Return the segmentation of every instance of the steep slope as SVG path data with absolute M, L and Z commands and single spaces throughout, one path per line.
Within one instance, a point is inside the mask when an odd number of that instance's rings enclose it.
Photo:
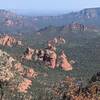
M 100 28 L 100 20 L 99 22 L 100 16 L 100 8 L 86 8 L 88 9 L 84 9 L 82 10 L 77 12 L 73 12 L 62 15 L 54 16 L 38 16 L 40 17 L 36 16 L 38 17 L 33 17 L 34 23 L 39 27 L 37 28 L 42 28 L 48 26 L 48 25 L 61 26 L 67 24 L 69 24 L 76 21 L 77 22 L 79 22 L 86 25 L 97 26 L 99 26 Z
M 31 96 L 32 95 L 28 94 L 28 90 L 32 84 L 32 80 L 39 74 L 36 72 L 31 68 L 24 66 L 12 57 L 7 53 L 1 50 L 0 51 L 0 100 L 13 100 L 13 99 L 15 100 L 16 99 L 16 95 L 18 99 L 21 100 L 22 97 L 24 100 L 28 98 L 28 100 L 30 100 Z M 19 96 L 17 95 L 20 94 Z
M 33 22 L 31 17 L 23 16 L 18 15 L 12 12 L 6 10 L 2 10 L 1 8 L 0 13 L 0 33 L 9 33 L 24 32 L 29 32 L 31 29 L 31 32 L 36 30 L 36 26 L 34 24 L 34 22 Z

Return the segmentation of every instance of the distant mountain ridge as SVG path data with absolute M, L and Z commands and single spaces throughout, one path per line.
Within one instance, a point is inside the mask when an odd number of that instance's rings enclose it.
M 54 25 L 62 25 L 69 24 L 73 22 L 77 22 L 87 25 L 91 25 L 100 26 L 100 20 L 99 22 L 100 16 L 100 8 L 86 8 L 88 9 L 84 9 L 78 12 L 73 12 L 66 14 L 57 16 L 53 16 L 49 17 L 51 16 L 46 16 L 42 17 L 43 22 L 44 21 L 49 20 L 49 24 Z M 38 20 L 40 21 L 39 18 Z
M 75 16 L 81 18 L 81 17 L 85 18 L 89 18 L 87 19 L 91 18 L 95 18 L 100 17 L 100 8 L 88 8 L 81 10 L 78 12 L 74 12 L 67 14 L 65 14 L 65 16 L 69 15 L 73 15 L 75 18 Z
M 73 22 L 80 23 L 84 25 L 87 25 L 96 27 L 100 27 L 100 8 L 86 8 L 88 9 L 84 9 L 78 12 L 72 12 L 67 14 L 56 16 L 29 16 L 17 15 L 16 13 L 2 9 L 0 11 L 0 30 L 1 28 L 0 32 L 33 32 L 45 27 L 52 25 L 55 26 L 60 26 L 67 25 Z

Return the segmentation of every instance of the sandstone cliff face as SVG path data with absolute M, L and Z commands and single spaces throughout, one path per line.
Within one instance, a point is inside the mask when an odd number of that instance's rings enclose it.
M 0 44 L 4 46 L 6 46 L 6 45 L 11 47 L 12 45 L 12 44 L 16 43 L 16 42 L 15 38 L 11 37 L 7 35 L 5 36 L 0 38 Z
M 50 54 L 50 67 L 54 69 L 56 66 L 57 55 L 55 51 L 51 51 Z
M 69 63 L 65 54 L 64 51 L 62 51 L 60 56 L 61 64 L 61 68 L 62 66 L 63 70 L 68 71 L 73 69 L 70 63 Z
M 99 16 L 98 11 L 98 9 L 92 8 L 90 9 L 85 9 L 80 12 L 81 14 L 81 16 L 83 16 L 89 19 L 91 18 L 95 18 Z
M 21 41 L 17 41 L 13 36 L 5 35 L 6 36 L 1 36 L 0 39 L 0 44 L 4 46 L 7 46 L 12 47 L 14 45 L 22 45 L 22 42 Z
M 84 25 L 76 22 L 74 22 L 72 23 L 67 26 L 68 30 L 70 30 L 74 31 L 75 30 L 84 31 L 88 28 Z

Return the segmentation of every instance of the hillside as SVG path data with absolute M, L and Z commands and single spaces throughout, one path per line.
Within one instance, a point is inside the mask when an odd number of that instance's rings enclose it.
M 89 84 L 85 85 L 83 78 L 74 78 L 71 76 L 69 76 L 70 74 L 64 72 L 59 69 L 53 70 L 50 69 L 43 66 L 38 65 L 40 64 L 35 64 L 35 65 L 34 69 L 38 71 L 38 73 L 34 71 L 32 67 L 31 68 L 21 64 L 21 63 L 12 57 L 7 53 L 1 50 L 0 51 L 0 90 L 0 99 L 3 100 L 34 100 L 32 99 L 39 100 L 41 97 L 41 100 L 60 100 L 60 99 L 64 100 L 70 98 L 70 99 L 74 98 L 75 100 L 79 99 L 84 100 L 88 100 L 95 99 L 99 100 L 100 96 L 100 76 L 100 72 L 94 74 L 92 78 L 92 75 L 91 77 L 87 83 Z
M 15 99 L 17 100 L 16 97 L 20 99 L 21 100 L 22 97 L 24 99 L 31 98 L 31 95 L 27 93 L 28 91 L 28 90 L 32 84 L 32 80 L 39 74 L 33 70 L 33 69 L 23 65 L 15 59 L 8 54 L 8 53 L 1 50 L 0 51 L 0 100 L 14 100 L 12 99 L 16 100 Z M 24 96 L 23 94 L 24 92 Z
M 56 37 L 62 36 L 65 39 L 66 43 L 57 47 L 57 51 L 58 53 L 63 49 L 64 49 L 66 54 L 67 54 L 69 60 L 74 60 L 76 62 L 73 66 L 74 68 L 73 73 L 70 73 L 74 76 L 79 77 L 79 76 L 83 77 L 85 81 L 89 78 L 87 77 L 91 77 L 91 75 L 99 70 L 100 70 L 99 66 L 100 64 L 99 60 L 100 58 L 100 54 L 99 50 L 100 46 L 99 44 L 100 36 L 100 32 L 94 32 L 94 30 L 87 30 L 83 31 L 77 30 L 72 31 L 68 30 L 65 26 L 61 27 L 58 27 L 51 26 L 47 27 L 38 31 L 39 32 L 35 32 L 32 34 L 26 34 L 19 36 L 21 41 L 22 41 L 23 45 L 22 47 L 20 46 L 13 46 L 12 48 L 5 46 L 3 47 L 2 45 L 0 48 L 8 52 L 14 57 L 20 60 L 20 58 L 23 54 L 23 53 L 26 49 L 28 47 L 35 49 L 42 49 L 46 48 L 47 44 L 47 41 L 51 40 Z M 33 62 L 22 62 L 27 65 L 34 66 L 38 65 L 38 62 L 37 64 Z M 90 72 L 91 73 L 86 73 L 86 71 Z M 40 64 L 39 66 L 41 66 Z
M 76 21 L 77 22 L 87 25 L 95 26 L 99 27 L 98 26 L 100 27 L 100 21 L 99 23 L 100 15 L 100 8 L 86 8 L 88 9 L 84 9 L 80 11 L 76 12 L 72 12 L 67 14 L 56 16 L 50 16 L 36 17 L 36 21 L 34 21 L 38 24 L 37 25 L 43 26 L 41 27 L 49 25 L 54 25 L 59 26 L 57 25 L 61 26 L 67 24 L 69 24 Z
M 0 33 L 19 33 L 17 32 L 21 33 L 30 32 L 31 29 L 31 32 L 36 30 L 36 25 L 35 27 L 33 20 L 32 22 L 32 18 L 25 16 L 21 16 L 14 13 L 10 11 L 4 10 L 1 9 L 0 12 Z
M 85 9 L 78 12 L 74 12 L 62 15 L 56 16 L 36 16 L 38 17 L 30 16 L 24 16 L 18 15 L 10 11 L 2 10 L 1 8 L 0 13 L 0 30 L 1 28 L 0 32 L 3 33 L 26 33 L 30 32 L 31 33 L 40 29 L 51 25 L 56 26 L 54 25 L 59 26 L 67 25 L 73 22 L 76 22 L 81 23 L 85 25 L 88 25 L 92 27 L 96 28 L 100 27 L 100 21 L 99 23 L 100 15 L 100 8 L 87 8 L 89 9 Z M 6 27 L 6 31 L 5 29 Z
M 40 16 L 34 17 L 15 15 L 17 14 L 4 10 L 0 10 L 0 71 L 0 100 L 74 100 L 100 100 L 100 28 L 99 30 L 100 25 L 99 21 L 100 17 L 100 8 L 91 8 L 89 9 L 85 9 L 78 12 L 74 12 L 67 14 L 59 16 Z M 44 61 L 44 53 L 42 56 L 43 60 L 39 60 L 38 57 L 39 51 L 35 57 L 36 50 L 45 51 L 53 48 L 48 48 L 49 43 L 54 46 L 52 51 L 57 54 L 55 58 L 51 57 L 48 62 L 48 60 L 46 57 L 47 62 Z M 62 63 L 60 56 L 60 52 L 64 51 L 63 55 L 65 60 L 71 65 L 71 70 L 64 70 L 61 64 L 56 63 L 58 62 Z M 54 59 L 55 61 L 54 67 L 50 66 Z M 37 61 L 33 58 L 36 57 Z M 54 40 L 56 39 L 56 45 Z M 62 39 L 63 41 L 58 42 Z M 50 64 L 47 63 L 50 62 Z

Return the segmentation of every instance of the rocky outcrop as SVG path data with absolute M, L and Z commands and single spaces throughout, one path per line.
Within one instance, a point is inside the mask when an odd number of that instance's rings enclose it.
M 51 51 L 50 54 L 50 66 L 53 70 L 56 66 L 56 62 L 57 64 L 56 60 L 57 62 L 57 55 L 55 51 Z
M 48 47 L 44 49 L 32 49 L 28 47 L 24 53 L 24 55 L 22 57 L 22 62 L 24 59 L 29 60 L 33 60 L 42 62 L 44 64 L 49 67 L 53 69 L 57 67 L 62 67 L 63 70 L 68 71 L 72 70 L 73 69 L 71 65 L 72 64 L 74 64 L 76 62 L 72 60 L 69 62 L 68 62 L 67 58 L 63 50 L 60 55 L 57 53 L 55 47 L 50 44 L 48 44 Z
M 32 84 L 32 79 L 33 79 L 39 74 L 32 69 L 33 68 L 29 68 L 25 66 L 24 66 L 16 60 L 13 58 L 8 54 L 7 53 L 0 50 L 0 92 L 3 92 L 1 93 L 0 94 L 0 100 L 7 100 L 6 98 L 7 94 L 4 93 L 7 92 L 5 93 L 9 92 L 8 93 L 10 92 L 11 93 L 10 91 L 12 91 L 12 93 L 14 93 L 15 93 L 15 91 L 18 93 L 27 93 L 28 90 Z M 14 94 L 12 95 L 12 96 L 13 98 Z
M 22 59 L 30 60 L 34 59 L 36 62 L 38 60 L 43 61 L 44 51 L 45 50 L 39 49 L 35 49 L 37 48 L 33 49 L 28 47 L 28 49 L 27 47 L 22 57 Z
M 27 48 L 21 58 L 22 61 L 26 60 L 24 59 L 29 60 L 38 61 L 42 63 L 46 66 L 51 67 L 49 68 L 55 69 L 57 67 L 62 67 L 62 69 L 66 70 L 64 71 L 68 71 L 72 70 L 72 66 L 70 65 L 76 63 L 73 61 L 71 61 L 71 64 L 68 62 L 68 61 L 63 51 L 60 56 L 57 51 L 58 46 L 60 46 L 64 44 L 65 44 L 66 41 L 65 40 L 63 37 L 59 36 L 60 37 L 56 37 L 49 41 L 48 40 L 47 47 L 45 48 L 39 49 L 35 48 L 33 49 L 29 47 Z
M 3 36 L 1 36 L 0 39 L 0 44 L 4 46 L 7 46 L 12 47 L 14 45 L 22 45 L 22 42 L 21 41 L 17 41 L 13 36 L 5 35 Z
M 53 46 L 58 46 L 66 43 L 65 39 L 61 36 L 57 37 L 56 37 L 53 39 L 48 41 L 49 46 L 51 44 Z
M 24 53 L 25 54 L 21 57 L 28 60 L 32 60 L 34 52 L 34 49 L 32 49 L 28 47 Z
M 61 62 L 60 66 L 64 69 L 62 70 L 68 71 L 73 69 L 70 63 L 69 63 L 65 54 L 64 51 L 62 51 L 60 57 L 59 58 Z
M 79 23 L 74 22 L 72 23 L 67 26 L 68 30 L 74 31 L 76 30 L 83 31 L 84 31 L 88 28 L 84 25 Z

